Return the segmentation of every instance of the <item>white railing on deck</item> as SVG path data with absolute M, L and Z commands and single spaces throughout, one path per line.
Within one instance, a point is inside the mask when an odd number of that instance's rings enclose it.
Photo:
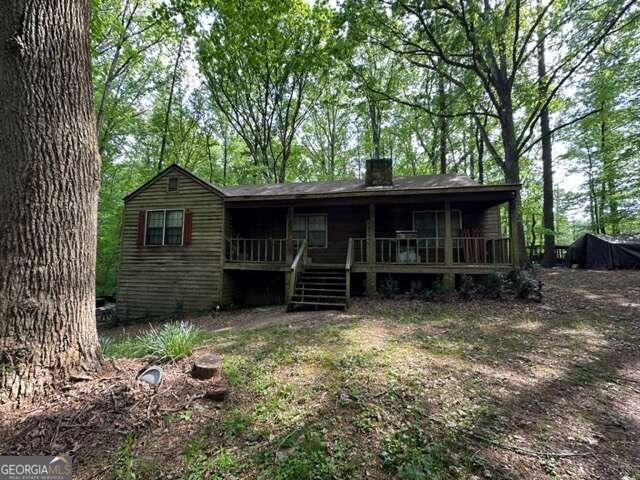
M 226 239 L 225 260 L 231 262 L 279 263 L 286 263 L 287 253 L 287 239 L 262 238 L 258 239 L 236 238 Z
M 367 238 L 352 238 L 353 242 L 353 263 L 365 263 L 368 261 L 367 254 Z
M 382 238 L 376 237 L 375 241 L 376 249 L 375 255 L 376 263 L 391 264 L 443 264 L 445 260 L 444 249 L 444 238 Z

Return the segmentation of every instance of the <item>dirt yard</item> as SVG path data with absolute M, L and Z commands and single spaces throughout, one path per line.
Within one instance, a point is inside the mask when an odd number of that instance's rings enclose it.
M 483 300 L 435 302 L 408 300 L 359 300 L 346 312 L 303 312 L 288 314 L 281 307 L 232 312 L 191 320 L 206 332 L 196 352 L 212 350 L 223 356 L 223 373 L 231 388 L 228 399 L 218 403 L 203 398 L 204 383 L 189 378 L 190 358 L 165 366 L 166 379 L 157 390 L 133 380 L 137 371 L 147 363 L 143 358 L 107 358 L 103 372 L 96 379 L 70 384 L 63 392 L 19 409 L 0 409 L 0 454 L 72 454 L 76 478 L 295 479 L 453 479 L 540 479 L 547 478 L 640 480 L 640 272 L 602 272 L 556 269 L 544 271 L 545 297 L 542 303 Z M 143 327 L 103 332 L 123 347 Z

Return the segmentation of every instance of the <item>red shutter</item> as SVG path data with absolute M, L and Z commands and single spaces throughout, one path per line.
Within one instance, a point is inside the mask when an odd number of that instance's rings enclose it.
M 184 229 L 184 246 L 187 246 L 191 244 L 192 236 L 192 219 L 193 213 L 188 209 L 185 214 Z
M 137 240 L 137 245 L 140 246 L 144 245 L 145 229 L 146 212 L 144 210 L 140 210 L 142 211 L 139 211 L 138 221 Z

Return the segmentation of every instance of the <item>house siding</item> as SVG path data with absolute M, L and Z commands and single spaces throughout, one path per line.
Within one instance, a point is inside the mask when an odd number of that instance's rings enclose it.
M 220 197 L 189 177 L 176 170 L 169 170 L 125 203 L 123 225 L 117 301 L 118 316 L 126 321 L 147 317 L 169 316 L 178 312 L 195 312 L 209 310 L 221 302 L 223 277 L 222 272 L 222 260 L 224 213 L 224 202 Z M 192 213 L 192 244 L 185 246 L 137 246 L 138 212 L 153 209 L 175 209 L 189 209 Z M 178 192 L 167 192 L 168 178 L 178 177 Z

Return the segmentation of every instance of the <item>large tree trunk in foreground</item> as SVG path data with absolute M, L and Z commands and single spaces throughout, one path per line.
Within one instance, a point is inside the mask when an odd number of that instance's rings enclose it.
M 544 239 L 544 250 L 542 260 L 542 265 L 546 267 L 553 267 L 555 263 L 555 230 L 554 207 L 553 176 L 552 147 L 550 129 L 549 107 L 545 106 L 542 110 L 540 116 L 541 139 L 542 153 L 543 179 L 543 217 Z M 546 78 L 545 47 L 544 34 L 541 30 L 538 48 L 538 74 L 540 95 L 543 99 L 547 94 L 545 86 Z
M 71 374 L 97 369 L 100 359 L 95 320 L 95 267 L 97 194 L 99 183 L 99 159 L 96 137 L 96 122 L 92 104 L 89 45 L 89 2 L 85 0 L 8 0 L 0 18 L 0 158 L 0 400 L 30 398 L 68 379 Z

